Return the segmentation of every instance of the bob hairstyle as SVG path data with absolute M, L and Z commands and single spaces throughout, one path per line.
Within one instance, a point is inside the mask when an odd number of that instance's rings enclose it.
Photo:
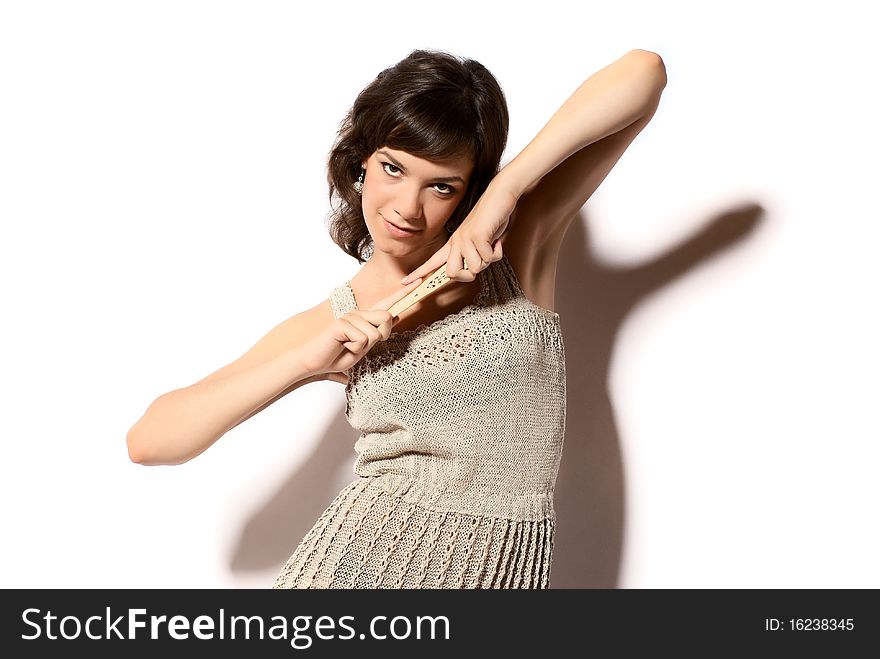
M 375 79 L 361 91 L 340 126 L 335 143 L 328 157 L 327 174 L 331 207 L 329 230 L 332 240 L 362 264 L 372 254 L 373 242 L 364 219 L 360 196 L 352 187 L 360 174 L 363 161 L 383 146 L 404 151 L 417 157 L 436 162 L 459 157 L 471 157 L 474 167 L 465 194 L 447 223 L 447 229 L 451 234 L 469 213 L 498 171 L 508 134 L 509 118 L 505 96 L 495 77 L 479 62 L 440 51 L 413 50 L 406 58 L 379 73 Z

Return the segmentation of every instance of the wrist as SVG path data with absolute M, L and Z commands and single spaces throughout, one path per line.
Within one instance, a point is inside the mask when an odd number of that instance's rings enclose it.
M 503 167 L 489 184 L 510 194 L 518 200 L 532 189 L 537 182 L 521 169 L 521 163 L 517 157 Z
M 301 347 L 292 348 L 284 353 L 283 357 L 287 371 L 290 375 L 291 379 L 291 384 L 320 375 L 308 362 Z

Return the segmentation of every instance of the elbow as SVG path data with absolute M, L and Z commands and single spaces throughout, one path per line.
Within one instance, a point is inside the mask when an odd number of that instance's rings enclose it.
M 128 454 L 130 461 L 137 464 L 147 464 L 146 457 L 142 446 L 136 440 L 134 432 L 134 427 L 128 433 L 126 438 Z
M 148 432 L 145 436 L 145 427 L 146 419 L 155 404 L 155 400 L 141 417 L 129 430 L 126 436 L 126 440 L 128 455 L 131 462 L 144 465 L 150 464 L 149 458 L 150 446 L 151 443 Z
M 635 55 L 653 63 L 662 65 L 663 61 L 660 55 L 652 51 L 647 50 L 643 49 L 634 49 L 630 52 Z
M 635 49 L 629 52 L 633 56 L 641 59 L 655 77 L 659 85 L 661 90 L 667 85 L 667 79 L 665 63 L 660 55 L 652 51 L 641 49 Z
M 144 445 L 132 440 L 130 433 L 127 438 L 128 454 L 131 462 L 145 466 L 171 466 L 181 464 L 189 460 L 189 458 L 176 460 L 168 459 L 162 459 L 157 456 L 151 455 Z
M 170 464 L 178 464 L 175 462 L 168 462 L 151 453 L 149 443 L 144 441 L 137 431 L 137 424 L 128 433 L 126 438 L 128 455 L 131 462 L 137 464 L 148 466 L 156 466 Z
M 181 435 L 177 415 L 177 405 L 171 400 L 169 409 L 167 402 L 176 392 L 164 394 L 151 403 L 144 415 L 129 430 L 126 437 L 128 456 L 132 463 L 148 466 L 171 466 L 183 464 L 193 459 L 220 437 L 213 437 L 206 441 L 200 438 Z
M 174 466 L 183 464 L 191 460 L 196 455 L 166 455 L 156 454 L 156 451 L 151 452 L 148 444 L 140 440 L 138 440 L 133 428 L 128 434 L 126 440 L 129 459 L 133 463 L 148 466 Z
M 157 403 L 163 396 L 159 396 L 148 408 L 144 414 L 129 430 L 126 437 L 127 449 L 129 458 L 132 463 L 148 466 L 154 466 L 178 463 L 164 460 L 167 456 L 161 455 L 164 449 L 158 439 L 164 433 L 160 430 L 149 425 L 149 418 Z

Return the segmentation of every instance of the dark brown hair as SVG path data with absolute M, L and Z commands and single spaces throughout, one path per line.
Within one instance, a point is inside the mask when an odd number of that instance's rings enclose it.
M 331 208 L 329 231 L 334 242 L 361 263 L 368 259 L 374 245 L 363 216 L 360 196 L 352 187 L 360 174 L 363 161 L 383 146 L 404 151 L 417 157 L 437 161 L 464 156 L 473 158 L 474 168 L 464 195 L 446 225 L 454 230 L 468 214 L 498 171 L 508 134 L 509 118 L 505 96 L 495 77 L 479 62 L 440 51 L 413 50 L 405 59 L 384 70 L 359 93 L 352 107 L 342 122 L 328 160 L 327 175 Z

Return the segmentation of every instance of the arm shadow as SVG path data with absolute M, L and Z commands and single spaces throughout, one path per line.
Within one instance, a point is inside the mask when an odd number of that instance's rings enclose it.
M 756 229 L 765 214 L 762 206 L 747 202 L 710 218 L 680 244 L 635 266 L 619 267 L 603 263 L 593 254 L 583 212 L 567 231 L 558 261 L 556 297 L 566 348 L 567 413 L 564 448 L 554 495 L 557 523 L 551 578 L 553 588 L 619 588 L 625 521 L 626 486 L 620 435 L 608 386 L 616 338 L 630 311 L 648 296 L 712 258 L 717 258 Z
M 349 425 L 344 412 L 344 403 L 342 409 L 332 420 L 308 457 L 297 466 L 283 485 L 258 509 L 245 522 L 230 560 L 229 568 L 232 573 L 269 570 L 275 568 L 279 571 L 300 542 L 343 487 L 357 477 L 353 470 L 354 444 L 359 434 Z M 329 382 L 312 384 L 311 386 L 333 386 L 342 389 L 341 384 Z

